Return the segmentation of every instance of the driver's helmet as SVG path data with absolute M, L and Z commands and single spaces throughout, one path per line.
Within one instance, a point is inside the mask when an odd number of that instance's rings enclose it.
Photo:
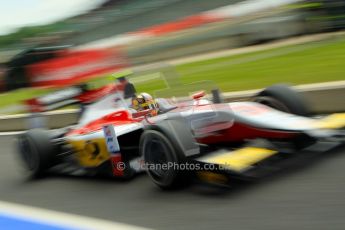
M 151 110 L 150 114 L 152 115 L 150 116 L 156 116 L 158 113 L 158 106 L 156 102 L 152 96 L 150 94 L 146 93 L 142 93 L 137 96 L 133 97 L 132 102 L 132 108 L 136 110 L 136 111 Z

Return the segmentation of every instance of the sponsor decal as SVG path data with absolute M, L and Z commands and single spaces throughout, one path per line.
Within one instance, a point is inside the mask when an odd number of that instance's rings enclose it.
M 113 125 L 105 125 L 104 127 L 103 125 L 103 130 L 105 137 L 107 148 L 109 152 L 113 154 L 120 153 L 120 148 L 116 134 L 115 130 Z
M 104 127 L 103 125 L 103 130 L 108 151 L 109 152 L 111 153 L 110 159 L 113 171 L 112 172 L 114 176 L 123 176 L 124 174 L 125 165 L 123 161 L 122 162 L 122 157 L 120 152 L 120 148 L 115 129 L 113 125 L 105 125 Z

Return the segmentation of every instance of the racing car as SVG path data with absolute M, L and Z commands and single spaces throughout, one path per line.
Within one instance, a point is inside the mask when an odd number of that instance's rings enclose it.
M 176 188 L 189 183 L 192 177 L 211 183 L 228 183 L 233 178 L 251 178 L 256 176 L 260 169 L 275 165 L 291 157 L 303 154 L 312 146 L 318 145 L 320 141 L 333 143 L 332 146 L 344 144 L 345 138 L 345 115 L 341 113 L 316 117 L 311 116 L 307 104 L 301 95 L 288 86 L 279 84 L 266 88 L 247 101 L 224 103 L 220 94 L 214 93 L 210 100 L 204 92 L 195 92 L 189 100 L 177 101 L 161 98 L 143 100 L 147 106 L 138 111 L 132 103 L 118 97 L 116 93 L 109 94 L 86 108 L 80 118 L 78 124 L 57 130 L 31 129 L 18 137 L 19 154 L 30 176 L 36 178 L 54 170 L 67 173 L 80 172 L 93 175 L 97 174 L 121 178 L 130 178 L 139 173 L 145 171 L 156 185 L 163 189 Z M 144 99 L 148 95 L 144 93 L 142 98 L 135 96 L 126 100 Z

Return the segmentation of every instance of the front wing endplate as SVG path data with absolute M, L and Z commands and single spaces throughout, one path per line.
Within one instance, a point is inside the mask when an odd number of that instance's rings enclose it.
M 226 169 L 237 172 L 242 172 L 250 168 L 255 164 L 264 160 L 278 153 L 278 151 L 268 149 L 264 148 L 252 147 L 245 147 L 240 149 L 232 151 L 219 153 L 205 156 L 196 160 L 205 163 L 218 165 L 224 169 Z

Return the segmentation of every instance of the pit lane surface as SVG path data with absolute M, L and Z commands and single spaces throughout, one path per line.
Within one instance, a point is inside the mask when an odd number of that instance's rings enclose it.
M 182 191 L 164 192 L 154 186 L 146 175 L 140 176 L 129 182 L 85 178 L 66 176 L 55 176 L 36 181 L 27 181 L 16 160 L 14 146 L 14 136 L 1 136 L 0 141 L 1 150 L 0 159 L 0 200 L 82 215 L 140 226 L 161 229 L 252 229 L 344 229 L 345 219 L 345 153 L 345 148 L 335 150 L 310 162 L 286 170 L 259 182 L 239 185 L 231 189 L 221 190 L 197 186 L 193 186 Z

